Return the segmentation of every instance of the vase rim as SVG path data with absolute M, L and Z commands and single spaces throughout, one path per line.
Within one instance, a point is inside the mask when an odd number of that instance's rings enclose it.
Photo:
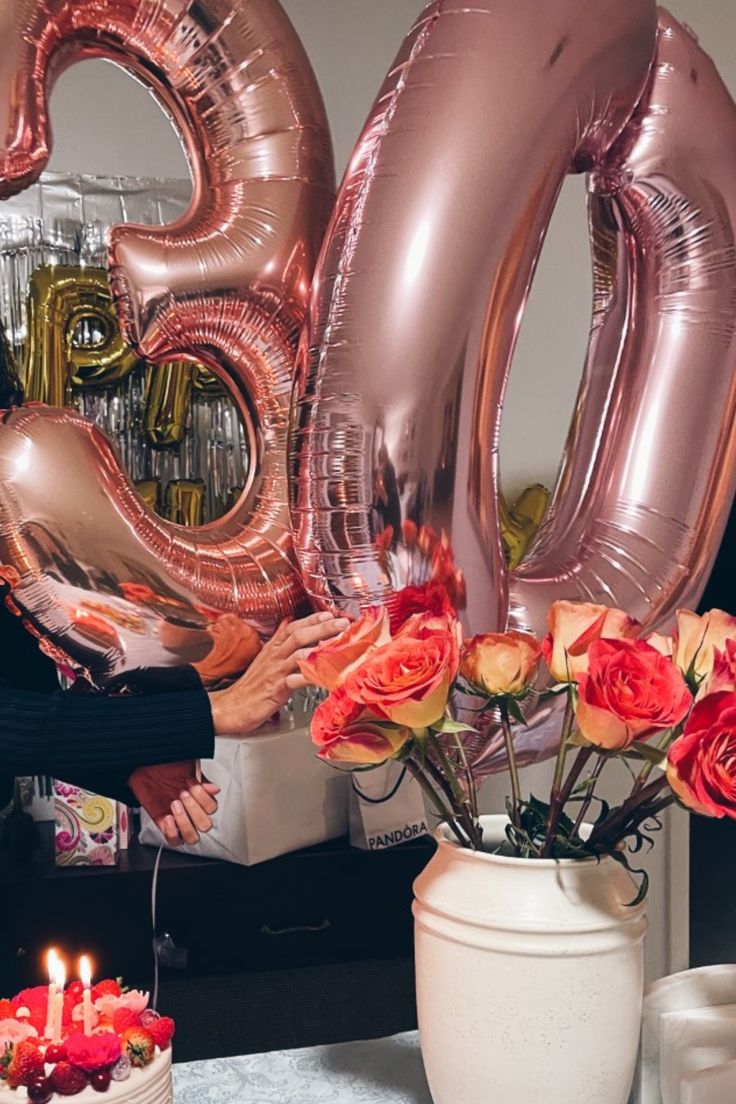
M 509 866 L 522 866 L 528 870 L 536 869 L 542 871 L 562 867 L 573 867 L 577 868 L 594 864 L 598 866 L 612 861 L 610 855 L 605 853 L 600 856 L 588 856 L 584 858 L 526 858 L 490 853 L 460 846 L 456 839 L 449 834 L 450 830 L 442 824 L 434 833 L 438 846 L 450 849 L 458 855 L 480 861 L 488 861 Z M 506 814 L 487 814 L 479 816 L 481 827 L 493 827 L 504 830 L 510 819 Z M 582 827 L 591 828 L 591 824 Z

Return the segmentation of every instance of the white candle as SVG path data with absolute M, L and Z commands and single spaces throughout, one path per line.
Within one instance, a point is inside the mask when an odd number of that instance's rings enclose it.
M 58 959 L 57 964 L 55 982 L 56 990 L 54 1004 L 54 1018 L 52 1036 L 52 1042 L 57 1043 L 62 1042 L 64 996 L 64 991 L 66 980 L 66 971 L 63 962 Z
M 47 1003 L 47 1016 L 44 1034 L 47 1039 L 52 1039 L 53 1034 L 56 990 L 56 973 L 58 961 L 58 956 L 55 948 L 50 948 L 47 954 L 47 965 L 49 977 L 49 981 Z
M 91 992 L 90 988 L 92 971 L 89 957 L 85 955 L 80 958 L 79 971 L 84 988 L 83 993 L 83 1033 L 88 1036 L 92 1034 L 92 1009 Z

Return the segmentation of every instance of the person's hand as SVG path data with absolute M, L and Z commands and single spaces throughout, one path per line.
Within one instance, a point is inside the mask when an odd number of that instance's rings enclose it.
M 177 846 L 182 843 L 197 844 L 200 833 L 207 832 L 212 828 L 211 816 L 217 809 L 216 795 L 220 788 L 204 779 L 200 781 L 197 776 L 197 765 L 195 760 L 137 768 L 130 776 L 128 783 L 140 804 L 152 818 L 170 846 Z
M 283 623 L 274 636 L 263 648 L 242 677 L 227 689 L 209 693 L 215 732 L 219 735 L 242 736 L 257 729 L 283 707 L 293 692 L 309 685 L 297 668 L 299 660 L 305 658 L 320 642 L 338 635 L 350 626 L 349 620 L 325 611 L 296 621 Z

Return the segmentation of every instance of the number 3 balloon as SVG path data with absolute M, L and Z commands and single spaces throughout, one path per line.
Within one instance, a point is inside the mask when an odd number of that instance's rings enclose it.
M 465 574 L 468 628 L 474 633 L 506 626 L 542 632 L 550 601 L 563 597 L 622 606 L 652 628 L 669 624 L 676 606 L 695 604 L 710 571 L 734 493 L 736 469 L 736 109 L 710 61 L 683 27 L 647 0 L 473 0 L 434 0 L 413 28 L 382 87 L 346 174 L 318 269 L 299 361 L 295 435 L 296 539 L 308 589 L 317 600 L 353 607 L 380 599 L 395 607 L 397 591 L 434 572 L 437 543 Z M 523 308 L 555 200 L 568 171 L 589 171 L 595 295 L 589 354 L 556 491 L 545 525 L 525 562 L 511 574 L 505 568 L 499 534 L 497 442 L 504 390 Z M 530 759 L 549 751 L 543 708 L 521 741 L 521 754 Z
M 12 602 L 57 659 L 71 662 L 99 686 L 128 677 L 138 669 L 195 661 L 208 682 L 238 673 L 281 619 L 295 612 L 305 598 L 292 555 L 286 475 L 286 442 L 295 350 L 316 258 L 333 201 L 331 148 L 324 108 L 310 65 L 291 24 L 276 0 L 29 0 L 3 0 L 0 17 L 0 195 L 11 195 L 35 180 L 47 162 L 51 145 L 47 97 L 57 75 L 76 60 L 95 57 L 116 61 L 152 86 L 179 126 L 192 168 L 193 196 L 188 212 L 174 225 L 161 228 L 122 226 L 113 230 L 110 253 L 112 286 L 126 341 L 155 363 L 180 358 L 201 362 L 228 381 L 249 430 L 251 479 L 235 509 L 218 521 L 192 532 L 160 520 L 137 497 L 106 440 L 92 425 L 67 411 L 32 406 L 6 413 L 0 427 L 0 568 L 12 588 Z

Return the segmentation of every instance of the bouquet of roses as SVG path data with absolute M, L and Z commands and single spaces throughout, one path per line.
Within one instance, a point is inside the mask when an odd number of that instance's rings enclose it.
M 609 854 L 626 864 L 624 841 L 637 851 L 662 811 L 676 801 L 701 815 L 736 818 L 736 619 L 716 609 L 702 616 L 680 610 L 675 636 L 641 635 L 641 626 L 620 610 L 597 605 L 557 601 L 548 612 L 549 633 L 543 641 L 522 632 L 491 633 L 463 641 L 458 619 L 452 612 L 411 614 L 400 625 L 382 608 L 369 608 L 341 637 L 316 649 L 302 663 L 304 676 L 330 693 L 315 711 L 310 732 L 323 760 L 354 769 L 368 769 L 391 759 L 401 760 L 421 785 L 434 810 L 462 846 L 481 850 L 483 841 L 469 736 L 498 727 L 503 732 L 510 779 L 508 845 L 515 855 L 531 858 L 586 857 Z M 514 746 L 514 726 L 523 725 L 525 706 L 541 695 L 560 698 L 560 742 L 549 801 L 523 797 Z M 614 807 L 595 796 L 601 774 L 612 759 L 625 760 L 632 778 L 629 793 Z M 475 699 L 474 717 L 456 719 L 457 702 Z

